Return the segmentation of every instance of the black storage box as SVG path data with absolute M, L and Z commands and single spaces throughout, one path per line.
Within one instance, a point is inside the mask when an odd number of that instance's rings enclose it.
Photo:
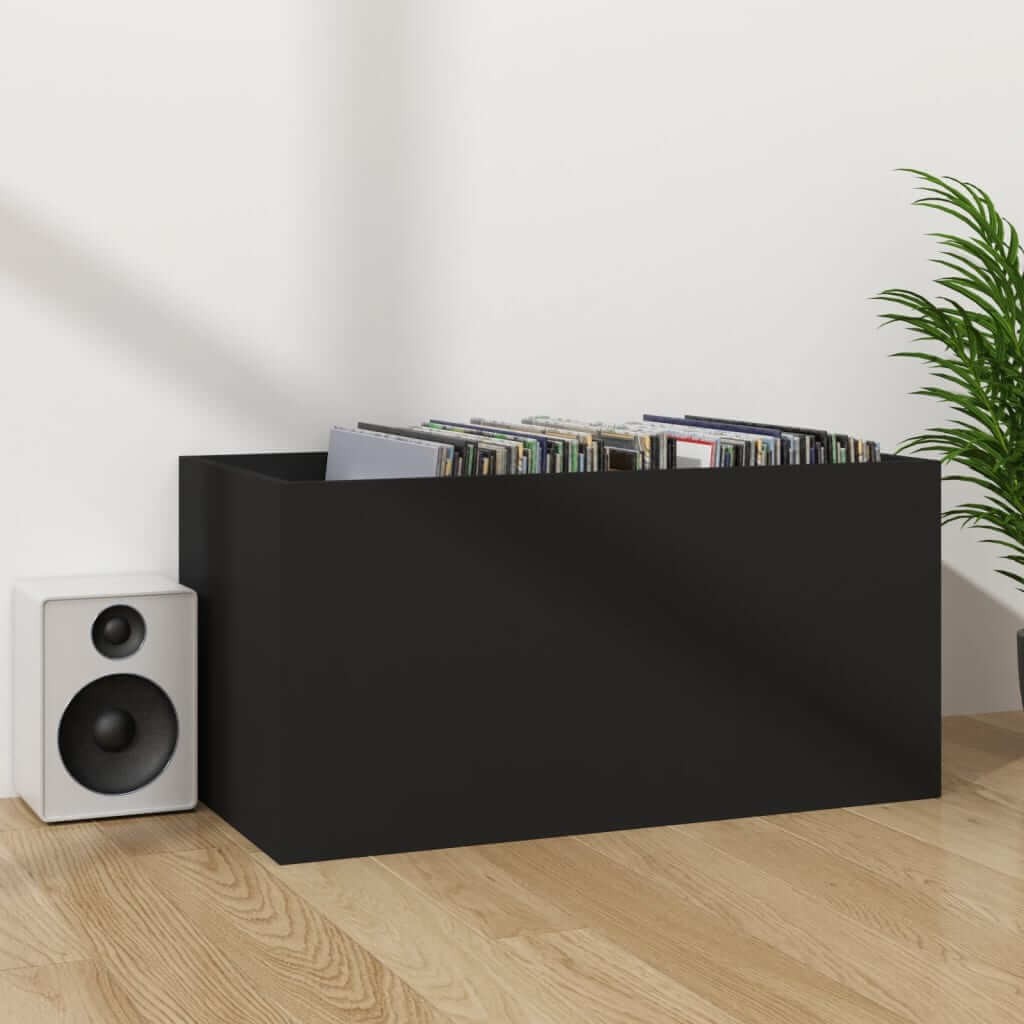
M 324 453 L 182 457 L 180 464 L 180 581 L 199 592 L 200 797 L 214 810 L 281 863 L 932 797 L 940 794 L 940 607 L 939 464 L 889 456 L 881 464 L 324 483 Z

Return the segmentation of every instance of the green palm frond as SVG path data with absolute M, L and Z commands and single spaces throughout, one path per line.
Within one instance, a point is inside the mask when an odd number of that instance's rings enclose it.
M 919 180 L 915 205 L 937 210 L 960 221 L 967 233 L 932 233 L 940 248 L 933 262 L 944 269 L 934 282 L 947 293 L 935 301 L 909 289 L 888 289 L 874 297 L 890 307 L 881 317 L 884 324 L 901 324 L 914 340 L 930 347 L 893 353 L 895 357 L 919 359 L 937 382 L 913 392 L 943 402 L 954 414 L 947 424 L 908 439 L 898 450 L 939 454 L 943 463 L 960 465 L 966 472 L 949 475 L 945 479 L 967 481 L 981 488 L 980 499 L 946 511 L 942 521 L 976 528 L 993 535 L 983 539 L 1000 546 L 1011 568 L 997 570 L 1024 590 L 1024 277 L 1017 229 L 999 213 L 991 198 L 981 189 L 970 183 L 909 168 L 900 168 Z

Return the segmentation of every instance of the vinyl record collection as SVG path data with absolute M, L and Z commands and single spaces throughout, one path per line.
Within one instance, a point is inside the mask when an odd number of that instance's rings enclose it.
M 673 416 L 646 414 L 640 420 L 617 423 L 591 422 L 547 416 L 529 416 L 518 422 L 477 418 L 465 422 L 438 418 L 403 427 L 360 421 L 355 428 L 334 427 L 330 436 L 326 480 L 341 480 L 416 477 L 454 477 L 616 471 L 644 471 L 691 468 L 751 467 L 881 462 L 879 443 L 819 429 L 792 427 L 697 415 Z

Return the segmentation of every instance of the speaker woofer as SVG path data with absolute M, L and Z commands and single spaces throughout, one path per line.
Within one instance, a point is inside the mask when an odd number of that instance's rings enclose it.
M 58 738 L 60 755 L 67 770 L 81 785 L 95 792 L 106 794 L 127 793 L 142 787 L 160 775 L 172 756 L 178 740 L 178 720 L 172 703 L 162 689 L 150 680 L 131 674 L 111 674 L 91 682 L 76 694 L 67 707 L 60 722 Z
M 145 638 L 146 628 L 144 619 L 136 609 L 126 605 L 114 605 L 101 612 L 94 622 L 92 628 L 92 641 L 97 650 L 107 658 L 123 658 L 135 653 L 141 646 Z

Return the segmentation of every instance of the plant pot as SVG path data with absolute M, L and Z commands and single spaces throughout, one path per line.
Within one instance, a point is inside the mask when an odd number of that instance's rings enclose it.
M 1017 633 L 1017 646 L 1018 678 L 1022 701 L 1022 706 L 1024 706 L 1024 629 L 1019 629 Z

